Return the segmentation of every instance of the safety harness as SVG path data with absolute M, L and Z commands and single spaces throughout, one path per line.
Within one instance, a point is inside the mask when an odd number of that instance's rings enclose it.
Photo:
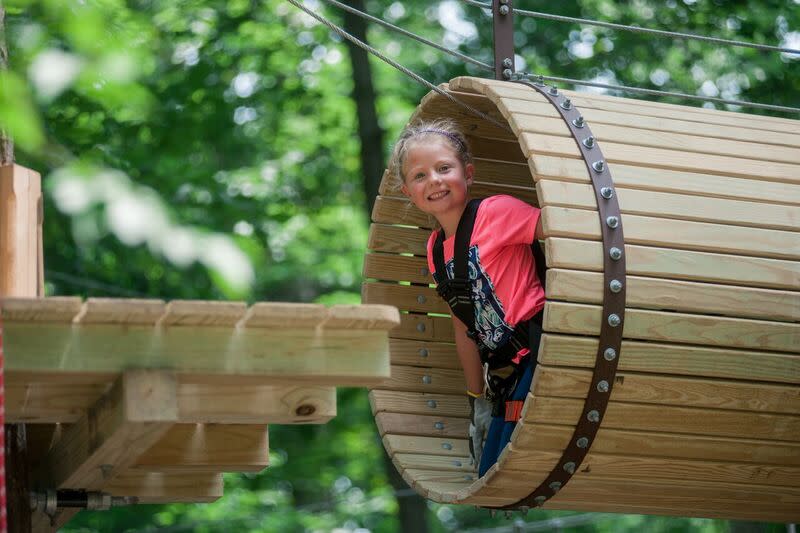
M 468 273 L 469 245 L 477 213 L 481 200 L 476 198 L 468 203 L 460 219 L 455 236 L 453 262 L 453 278 L 448 278 L 444 261 L 444 231 L 440 230 L 433 245 L 433 260 L 439 279 L 436 291 L 448 304 L 453 314 L 463 322 L 467 329 L 467 335 L 477 344 L 487 387 L 486 399 L 493 404 L 493 416 L 504 416 L 506 420 L 515 422 L 519 419 L 524 402 L 508 400 L 522 374 L 522 362 L 530 353 L 530 341 L 532 335 L 541 336 L 541 313 L 529 320 L 516 325 L 508 342 L 493 350 L 482 343 L 475 328 L 475 315 L 472 298 L 472 285 Z M 531 244 L 538 278 L 544 288 L 545 282 L 545 259 L 538 241 L 534 240 Z M 492 371 L 511 367 L 511 373 L 504 377 Z M 535 364 L 535 356 L 531 364 Z

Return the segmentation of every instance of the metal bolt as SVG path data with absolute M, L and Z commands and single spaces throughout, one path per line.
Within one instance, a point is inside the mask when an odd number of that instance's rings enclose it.
M 537 506 L 541 506 L 546 500 L 547 498 L 544 496 L 537 496 L 534 500 L 537 505 Z
M 575 119 L 572 122 L 575 127 L 579 128 L 579 129 L 584 127 L 585 125 L 585 121 L 583 117 L 584 116 L 580 116 Z
M 520 506 L 518 509 L 523 515 L 527 515 L 529 511 L 530 508 L 527 506 Z
M 448 442 L 446 442 L 441 445 L 444 450 L 452 450 L 452 444 Z
M 473 477 L 470 475 L 466 475 L 465 474 L 464 479 L 468 481 L 473 481 Z
M 576 469 L 576 465 L 575 463 L 570 461 L 570 462 L 565 463 L 562 468 L 563 468 L 563 470 L 570 474 L 574 474 L 574 473 Z
M 589 443 L 589 439 L 585 437 L 581 437 L 576 441 L 576 445 L 580 448 L 587 448 L 587 447 Z
M 591 422 L 598 422 L 600 418 L 599 416 L 599 412 L 596 410 L 592 410 L 587 413 L 587 419 Z
M 619 221 L 618 217 L 614 216 L 611 216 L 607 217 L 606 222 L 609 227 L 613 229 L 618 227 L 619 223 Z
M 592 164 L 593 169 L 597 172 L 599 173 L 604 171 L 605 167 L 605 165 L 604 161 L 600 160 Z
M 595 140 L 593 136 L 590 136 L 583 140 L 583 144 L 586 148 L 591 149 L 595 146 Z
M 418 303 L 421 304 L 425 304 L 427 300 L 427 298 L 423 295 L 418 295 L 417 300 Z
M 416 326 L 416 330 L 421 333 L 426 331 L 426 327 L 424 323 L 418 323 Z
M 424 348 L 421 348 L 418 353 L 421 358 L 426 358 L 429 356 L 429 352 L 428 349 Z
M 611 199 L 613 196 L 613 189 L 609 187 L 602 187 L 600 191 L 601 196 L 606 199 Z
M 599 381 L 596 387 L 599 392 L 605 393 L 609 391 L 609 384 L 606 380 L 603 380 Z
M 548 91 L 550 95 L 555 96 L 559 95 L 558 94 L 558 90 L 557 87 L 553 86 L 551 86 Z
M 622 290 L 623 284 L 618 280 L 614 279 L 609 283 L 609 287 L 612 293 L 618 293 Z
M 427 375 L 424 375 L 422 378 L 422 382 L 425 384 L 430 384 L 432 383 L 432 379 L 431 376 Z
M 434 423 L 434 428 L 438 430 L 443 430 L 444 428 L 444 423 L 440 421 L 438 421 Z
M 426 267 L 424 267 L 420 269 L 420 274 L 423 276 L 428 276 L 430 273 L 429 269 Z
M 507 79 L 511 79 L 513 72 L 511 69 L 504 69 L 502 73 L 504 78 Z
M 508 14 L 510 10 L 508 6 L 506 5 L 501 5 L 499 9 L 499 13 L 502 15 L 508 15 Z
M 572 108 L 571 100 L 568 98 L 561 103 L 561 107 L 566 110 L 568 110 Z
M 427 402 L 427 406 L 430 408 L 436 408 L 437 406 L 437 402 L 434 400 L 428 400 Z
M 549 484 L 549 488 L 555 493 L 559 491 L 562 486 L 562 484 L 561 483 L 556 481 Z
M 453 460 L 452 462 L 453 466 L 460 467 L 462 466 L 462 462 L 458 460 Z
M 609 256 L 610 256 L 612 260 L 618 260 L 622 257 L 622 253 L 623 253 L 621 249 L 616 247 L 612 247 L 609 251 Z
M 608 324 L 613 327 L 618 327 L 621 323 L 621 318 L 616 314 L 611 313 L 608 317 Z
M 508 4 L 508 1 L 510 0 L 500 0 L 500 4 L 504 5 Z
M 535 77 L 534 84 L 538 86 L 543 86 L 545 85 L 545 81 L 543 75 L 539 75 Z
M 616 358 L 617 354 L 616 350 L 613 348 L 607 348 L 604 352 L 604 358 L 608 361 L 612 361 Z
M 513 67 L 513 63 L 511 59 L 512 58 L 504 58 L 502 62 L 502 63 L 505 68 L 509 68 L 509 69 Z
M 489 512 L 490 517 L 494 518 L 496 515 L 497 511 L 494 509 L 490 509 Z

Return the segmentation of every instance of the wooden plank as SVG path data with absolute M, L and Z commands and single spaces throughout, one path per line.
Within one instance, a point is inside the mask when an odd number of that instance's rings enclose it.
M 773 181 L 796 184 L 800 182 L 797 172 L 798 165 L 790 163 L 772 162 L 767 165 L 762 161 L 721 155 L 687 153 L 679 150 L 638 146 L 612 142 L 602 142 L 603 155 L 610 164 L 612 176 L 615 163 L 630 164 L 638 164 L 644 166 L 713 174 L 725 176 L 733 176 L 762 181 Z M 570 138 L 548 136 L 523 132 L 519 138 L 523 150 L 530 158 L 541 154 L 552 156 L 581 158 L 576 142 Z
M 240 329 L 245 328 L 252 330 L 282 328 L 294 329 L 299 328 L 314 328 L 323 330 L 368 330 L 363 333 L 368 334 L 372 331 L 385 331 L 393 328 L 400 322 L 397 310 L 391 306 L 371 305 L 334 305 L 330 307 L 320 304 L 305 304 L 274 302 L 260 302 L 251 306 L 237 325 Z M 334 335 L 334 331 L 325 331 Z
M 587 108 L 608 110 L 628 115 L 677 118 L 684 120 L 709 124 L 728 125 L 748 129 L 761 129 L 772 132 L 800 133 L 800 127 L 796 120 L 784 118 L 708 109 L 646 100 L 641 100 L 569 90 L 560 90 L 564 95 L 568 96 L 579 109 Z M 518 84 L 482 78 L 474 78 L 464 77 L 451 80 L 448 87 L 453 91 L 471 91 L 489 96 L 494 101 L 502 101 L 518 100 L 524 104 L 543 101 L 543 97 L 531 88 Z M 755 134 L 765 135 L 759 132 Z
M 800 467 L 731 462 L 687 460 L 653 457 L 636 457 L 589 452 L 574 476 L 607 479 L 649 480 L 656 485 L 662 480 L 676 480 L 735 483 L 747 486 L 800 487 Z M 553 465 L 557 463 L 562 454 L 554 452 L 514 450 L 502 465 L 502 471 L 526 473 L 528 476 L 548 474 Z
M 473 135 L 484 137 L 489 137 L 506 140 L 515 140 L 513 134 L 477 116 L 465 108 L 454 103 L 447 98 L 435 92 L 431 92 L 424 97 L 409 121 L 411 123 L 417 120 L 431 120 L 440 119 L 445 116 L 455 122 L 461 131 L 469 132 Z M 505 119 L 493 103 L 486 99 L 477 98 L 473 95 L 452 94 L 461 101 L 468 102 L 477 109 L 501 123 L 505 123 Z
M 722 254 L 625 244 L 626 274 L 662 278 L 703 281 L 733 285 L 797 290 L 800 286 L 800 263 L 793 261 Z M 544 241 L 548 267 L 598 271 L 603 271 L 603 250 L 600 242 L 560 238 L 549 238 Z
M 430 284 L 435 283 L 428 268 L 427 258 L 378 253 L 367 253 L 365 257 L 364 265 L 362 274 L 364 278 L 371 278 L 376 280 L 397 281 L 404 281 L 421 284 Z
M 74 385 L 64 384 L 19 383 L 9 379 L 5 389 L 5 417 L 7 423 L 31 423 L 40 424 L 73 423 L 79 420 L 83 412 L 96 402 L 109 389 L 109 384 L 80 384 Z
M 454 343 L 434 342 L 400 339 L 390 339 L 391 361 L 393 365 L 418 366 L 429 368 L 440 368 L 457 369 L 461 368 L 457 355 Z
M 419 453 L 429 455 L 464 456 L 469 453 L 468 439 L 428 437 L 413 435 L 401 435 L 387 434 L 383 436 L 383 442 L 387 452 L 391 455 L 398 453 Z
M 267 427 L 263 425 L 189 424 L 176 424 L 148 450 L 141 455 L 132 467 L 137 470 L 182 473 L 259 472 L 269 465 L 269 444 Z
M 705 197 L 735 199 L 785 205 L 800 205 L 800 197 L 797 184 L 754 180 L 729 176 L 695 173 L 685 171 L 634 165 L 614 164 L 612 171 L 614 184 L 618 187 Z M 591 183 L 585 162 L 579 159 L 538 155 L 528 160 L 531 172 L 535 180 L 544 179 L 561 180 L 587 184 Z
M 149 326 L 155 325 L 164 314 L 167 305 L 161 300 L 148 299 L 88 298 L 84 304 L 79 315 L 75 318 L 75 322 L 87 325 L 94 324 L 119 324 Z
M 679 194 L 646 191 L 617 187 L 615 190 L 622 214 L 629 214 L 739 226 L 796 231 L 800 228 L 800 206 L 791 206 L 735 200 L 711 198 L 694 198 Z M 557 206 L 596 210 L 597 200 L 592 186 L 560 181 L 540 179 L 536 184 L 542 206 Z M 800 196 L 800 187 L 796 187 L 797 191 Z
M 761 440 L 757 438 L 738 438 L 670 433 L 609 428 L 604 420 L 591 447 L 591 452 L 639 457 L 649 457 L 765 464 L 792 467 L 800 467 L 800 443 L 796 442 Z M 532 451 L 549 451 L 561 453 L 569 443 L 574 429 L 574 420 L 569 426 L 523 422 L 516 428 L 511 448 Z
M 467 434 L 469 422 L 468 418 L 461 418 L 438 416 L 426 416 L 410 414 L 381 412 L 374 416 L 381 437 L 386 434 L 401 435 L 408 435 L 420 437 L 455 438 L 464 438 Z
M 623 334 L 625 338 L 741 348 L 749 348 L 797 353 L 800 342 L 800 324 L 777 322 L 654 311 L 628 308 L 625 313 Z M 602 307 L 580 304 L 574 304 L 550 301 L 546 304 L 544 318 L 544 330 L 548 332 L 593 335 L 599 335 L 602 318 Z
M 425 257 L 427 253 L 426 244 L 430 231 L 424 229 L 394 226 L 373 223 L 370 227 L 367 248 L 374 251 L 394 253 L 403 253 L 412 254 Z
M 781 383 L 800 384 L 800 358 L 795 355 L 747 350 L 726 349 L 623 340 L 619 361 L 618 371 L 645 372 L 700 377 L 724 378 Z M 547 333 L 542 336 L 539 358 L 540 364 L 588 368 L 594 368 L 598 344 L 597 338 L 570 336 Z
M 438 470 L 420 469 L 406 469 L 403 473 L 404 479 L 416 490 L 427 495 L 433 492 L 454 492 L 468 485 L 474 481 L 477 475 L 463 472 L 450 472 Z
M 411 311 L 429 313 L 449 314 L 450 310 L 446 302 L 437 294 L 436 290 L 427 286 L 413 285 L 402 285 L 395 283 L 367 282 L 362 285 L 362 301 L 377 304 L 377 303 L 394 305 L 402 311 Z
M 163 326 L 234 326 L 242 319 L 247 309 L 246 302 L 210 301 L 184 300 L 173 300 L 166 305 L 165 312 L 158 321 L 158 325 Z
M 633 215 L 624 215 L 621 220 L 626 243 L 682 249 L 781 259 L 800 259 L 800 233 L 794 232 L 735 226 Z M 555 207 L 544 207 L 541 214 L 544 233 L 548 237 L 561 237 L 600 240 L 600 221 L 596 211 Z
M 117 475 L 135 463 L 141 455 L 157 443 L 177 420 L 177 381 L 174 375 L 163 371 L 133 370 L 124 373 L 105 396 L 77 422 L 68 428 L 42 461 L 34 476 L 42 486 L 61 488 L 83 488 L 87 490 L 101 490 Z
M 472 460 L 469 455 L 454 457 L 438 455 L 408 454 L 406 453 L 398 453 L 393 456 L 393 462 L 399 467 L 405 469 L 434 470 L 467 473 L 471 474 L 475 472 L 476 466 L 472 464 Z
M 732 317 L 755 318 L 776 321 L 791 321 L 800 322 L 800 295 L 796 292 L 691 282 L 642 277 L 628 275 L 626 279 L 626 305 L 630 307 L 704 314 L 716 314 Z M 602 273 L 549 268 L 547 272 L 547 297 L 551 300 L 563 300 L 572 302 L 602 304 L 604 290 Z
M 41 176 L 32 170 L 14 164 L 0 166 L 0 294 L 6 297 L 42 295 L 39 289 L 40 267 L 39 269 L 39 240 L 38 229 L 41 223 L 39 209 L 42 201 Z
M 375 389 L 395 391 L 465 395 L 466 385 L 462 370 L 401 366 L 392 366 L 392 377 L 375 386 Z
M 0 309 L 4 323 L 14 322 L 48 323 L 53 322 L 70 324 L 82 309 L 82 300 L 78 297 L 54 297 L 42 298 L 20 297 L 0 297 Z
M 218 500 L 223 494 L 223 481 L 222 474 L 214 473 L 183 473 L 179 475 L 169 473 L 129 470 L 119 475 L 107 486 L 106 490 L 116 496 L 137 496 L 141 504 L 185 503 L 208 503 Z
M 757 137 L 759 145 L 768 145 L 774 147 L 800 147 L 800 142 L 796 134 L 771 131 L 768 135 L 756 134 L 750 129 L 703 122 L 699 121 L 681 120 L 665 117 L 643 115 L 640 111 L 632 122 L 630 114 L 605 110 L 591 107 L 581 107 L 580 112 L 595 133 L 599 133 L 601 126 L 617 126 L 628 127 L 632 125 L 640 131 L 640 135 L 646 136 L 653 132 L 665 132 L 690 135 L 704 140 L 711 139 L 723 142 L 729 140 L 751 142 Z M 515 98 L 501 98 L 496 100 L 498 108 L 506 114 L 513 114 L 513 123 L 518 129 L 527 130 L 530 123 L 534 123 L 541 117 L 553 117 L 553 107 L 549 103 L 534 101 L 526 101 Z
M 699 407 L 765 413 L 800 414 L 800 396 L 796 386 L 727 380 L 687 377 L 679 377 L 623 372 L 616 373 L 610 401 L 615 402 L 631 402 L 669 406 Z M 537 396 L 549 396 L 565 398 L 585 398 L 592 383 L 592 371 L 539 365 L 535 385 L 531 391 Z
M 756 438 L 764 440 L 800 441 L 800 416 L 727 410 L 638 404 L 616 401 L 610 401 L 601 425 L 605 428 L 712 436 L 747 438 Z M 534 424 L 574 424 L 580 417 L 583 410 L 584 401 L 580 400 L 529 395 L 523 416 L 525 421 Z
M 415 313 L 405 313 L 401 315 L 401 325 L 390 333 L 390 338 L 398 339 L 419 340 L 447 342 L 454 342 L 454 333 L 451 317 L 445 317 L 431 316 Z
M 415 413 L 426 415 L 455 416 L 469 416 L 469 404 L 465 393 L 457 394 L 424 393 L 389 390 L 373 389 L 369 396 L 373 414 L 380 412 Z

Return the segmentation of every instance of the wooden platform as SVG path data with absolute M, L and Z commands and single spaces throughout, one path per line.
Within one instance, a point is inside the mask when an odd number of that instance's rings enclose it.
M 800 193 L 800 122 L 565 91 L 586 119 L 609 164 L 622 214 L 627 268 L 627 301 L 619 371 L 605 419 L 588 457 L 571 482 L 546 504 L 545 508 L 716 517 L 789 522 L 800 520 Z M 372 408 L 385 445 L 404 478 L 423 495 L 437 501 L 493 506 L 509 505 L 530 493 L 553 468 L 571 435 L 590 384 L 601 317 L 603 254 L 598 213 L 585 163 L 556 110 L 542 97 L 523 85 L 476 78 L 456 78 L 443 88 L 512 129 L 512 133 L 473 116 L 435 92 L 425 96 L 414 118 L 453 118 L 466 132 L 475 156 L 474 198 L 507 193 L 541 208 L 548 270 L 543 340 L 538 355 L 539 363 L 521 423 L 497 465 L 478 481 L 468 462 L 466 439 L 468 409 L 448 309 L 433 290 L 424 248 L 433 222 L 384 181 L 374 210 L 364 271 L 363 302 L 395 305 L 402 311 L 401 326 L 391 332 L 392 379 L 371 391 Z
M 36 464 L 33 489 L 74 488 L 105 491 L 120 496 L 135 496 L 143 503 L 210 501 L 222 496 L 222 472 L 257 472 L 268 465 L 268 423 L 293 424 L 324 423 L 336 415 L 335 386 L 375 386 L 390 376 L 388 331 L 400 323 L 397 309 L 381 305 L 327 307 L 307 304 L 220 302 L 100 299 L 58 298 L 32 299 L 8 298 L 0 300 L 3 323 L 6 382 L 6 422 L 28 422 L 30 447 Z

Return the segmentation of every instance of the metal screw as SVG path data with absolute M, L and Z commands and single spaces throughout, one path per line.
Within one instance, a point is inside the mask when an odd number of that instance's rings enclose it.
M 523 515 L 527 515 L 529 511 L 530 508 L 527 506 L 520 506 L 518 509 Z
M 499 13 L 502 15 L 508 15 L 508 14 L 510 10 L 508 6 L 506 5 L 501 5 L 499 9 Z
M 580 116 L 575 119 L 572 122 L 575 127 L 579 128 L 579 129 L 584 127 L 585 125 L 585 121 L 583 117 L 584 116 Z
M 534 500 L 537 505 L 537 506 L 541 506 L 546 500 L 547 498 L 544 496 L 537 496 Z
M 423 304 L 426 303 L 427 299 L 424 295 L 419 295 L 418 294 L 417 301 L 419 304 Z
M 432 383 L 432 379 L 431 376 L 427 375 L 424 375 L 422 379 L 422 382 L 425 384 L 430 384 Z
M 556 96 L 558 95 L 558 91 L 557 87 L 553 86 L 551 86 L 548 91 L 550 95 Z
M 462 462 L 458 460 L 453 460 L 452 462 L 453 466 L 460 467 L 462 466 Z
M 441 445 L 444 450 L 452 450 L 452 444 L 448 442 L 446 442 Z
M 428 276 L 430 273 L 429 269 L 426 267 L 424 267 L 420 269 L 420 274 L 423 276 Z
M 587 413 L 587 419 L 591 422 L 598 422 L 600 417 L 599 416 L 599 412 L 596 410 L 592 410 Z
M 600 392 L 604 393 L 608 392 L 609 388 L 609 384 L 606 380 L 602 380 L 598 382 L 597 386 L 597 390 Z
M 543 86 L 545 85 L 545 81 L 543 75 L 539 75 L 535 77 L 534 84 L 538 86 Z
M 562 486 L 562 484 L 561 483 L 556 481 L 549 484 L 549 488 L 555 493 L 559 491 Z
M 424 332 L 426 331 L 426 327 L 424 323 L 418 323 L 416 326 L 416 330 L 419 332 Z
M 592 164 L 593 169 L 597 172 L 603 172 L 605 168 L 605 164 L 602 160 L 596 162 Z
M 586 148 L 591 149 L 595 146 L 595 140 L 593 136 L 590 136 L 583 140 L 583 144 Z
M 438 421 L 434 423 L 434 428 L 438 430 L 443 430 L 444 428 L 444 423 L 440 421 Z
M 572 108 L 571 100 L 568 98 L 561 103 L 561 107 L 566 110 L 568 110 Z
M 468 481 L 473 481 L 473 477 L 470 475 L 466 475 L 465 474 L 464 479 Z
M 576 464 L 573 462 L 568 462 L 563 465 L 563 470 L 570 474 L 574 474 L 574 473 L 576 469 Z
M 606 199 L 611 199 L 613 196 L 613 189 L 609 187 L 602 187 L 600 191 L 601 196 Z
M 429 352 L 428 349 L 424 348 L 421 348 L 418 353 L 421 358 L 426 358 L 429 356 Z
M 502 63 L 505 68 L 509 68 L 509 69 L 513 67 L 513 63 L 511 59 L 512 58 L 504 58 L 502 62 Z
M 500 0 L 500 4 L 504 5 L 508 4 L 508 1 L 510 0 Z
M 612 247 L 609 251 L 609 256 L 610 256 L 612 260 L 618 260 L 622 257 L 622 253 L 623 253 L 621 249 L 616 247 Z
M 513 72 L 511 69 L 504 69 L 502 73 L 504 78 L 507 79 L 511 79 Z
M 606 222 L 609 227 L 613 229 L 618 227 L 619 223 L 619 221 L 618 217 L 614 216 L 611 216 L 607 217 Z
M 437 402 L 434 400 L 428 400 L 427 402 L 427 406 L 430 408 L 436 408 L 437 406 Z
M 615 279 L 610 282 L 609 287 L 612 293 L 618 293 L 622 290 L 623 284 L 618 280 Z
M 608 324 L 613 327 L 617 327 L 621 324 L 621 320 L 619 316 L 616 314 L 611 313 L 608 317 Z
M 615 349 L 613 348 L 607 348 L 604 352 L 604 358 L 608 361 L 612 361 L 616 358 L 617 354 Z
M 580 448 L 587 448 L 587 447 L 589 443 L 589 439 L 585 437 L 581 437 L 576 441 L 576 445 Z

